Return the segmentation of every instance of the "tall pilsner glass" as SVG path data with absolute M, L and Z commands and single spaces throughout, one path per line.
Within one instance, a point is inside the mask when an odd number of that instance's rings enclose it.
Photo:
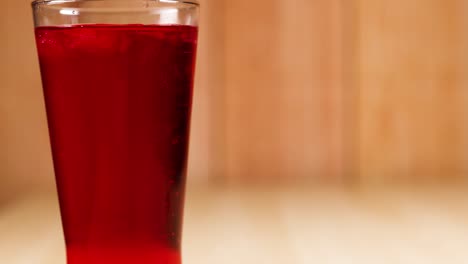
M 189 0 L 39 0 L 32 3 L 34 15 L 36 40 L 40 64 L 61 214 L 69 264 L 181 264 L 180 250 L 185 179 L 198 26 L 198 1 Z

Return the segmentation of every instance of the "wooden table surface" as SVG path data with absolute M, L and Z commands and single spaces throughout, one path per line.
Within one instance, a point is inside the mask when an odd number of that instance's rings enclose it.
M 445 264 L 468 263 L 468 188 L 457 187 L 423 188 L 381 188 L 370 190 L 343 189 L 326 187 L 300 188 L 191 188 L 188 194 L 184 232 L 184 264 L 201 264 L 276 263 L 280 264 L 351 263 L 438 263 Z M 55 198 L 51 196 L 32 196 L 0 207 L 0 264 L 65 264 L 58 209 Z

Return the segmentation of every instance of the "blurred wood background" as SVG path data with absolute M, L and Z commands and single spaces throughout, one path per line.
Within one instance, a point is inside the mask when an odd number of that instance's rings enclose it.
M 460 179 L 466 177 L 468 162 L 468 126 L 468 92 L 467 85 L 468 75 L 467 46 L 468 26 L 466 18 L 468 10 L 467 2 L 462 0 L 412 0 L 408 1 L 360 0 L 356 24 L 358 31 L 356 50 L 358 59 L 354 61 L 359 98 L 357 103 L 359 155 L 358 166 L 360 180 L 377 181 L 387 180 L 400 181 L 441 180 Z
M 190 181 L 195 182 L 216 182 L 234 184 L 245 182 L 297 182 L 308 181 L 342 183 L 352 182 L 365 183 L 456 181 L 466 178 L 468 170 L 468 88 L 468 4 L 462 0 L 285 0 L 203 0 L 202 5 L 201 31 L 190 159 Z M 4 0 L 4 13 L 0 18 L 0 197 L 35 189 L 53 188 L 53 177 L 39 73 L 33 35 L 31 13 L 28 0 Z

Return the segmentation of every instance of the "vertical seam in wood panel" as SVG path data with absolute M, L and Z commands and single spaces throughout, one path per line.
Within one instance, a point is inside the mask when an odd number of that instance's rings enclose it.
M 219 38 L 221 42 L 218 47 L 222 48 L 220 52 L 221 56 L 220 62 L 222 69 L 218 72 L 222 75 L 217 77 L 219 78 L 218 82 L 219 86 L 213 88 L 220 90 L 215 92 L 218 96 L 214 98 L 215 112 L 219 111 L 216 115 L 213 125 L 214 134 L 219 135 L 219 139 L 216 135 L 214 150 L 219 153 L 212 153 L 217 157 L 214 166 L 214 172 L 212 181 L 217 184 L 224 184 L 226 181 L 226 172 L 227 164 L 226 166 L 227 152 L 227 132 L 226 116 L 227 112 L 226 83 L 226 11 L 226 0 L 218 0 L 215 12 L 219 12 L 219 14 L 221 24 L 220 28 L 221 32 L 216 32 L 221 35 Z
M 223 63 L 223 70 L 222 68 L 223 76 L 223 116 L 224 116 L 222 124 L 223 129 L 220 131 L 223 135 L 224 142 L 223 155 L 224 161 L 223 172 L 223 180 L 218 181 L 221 184 L 229 184 L 230 180 L 232 177 L 232 172 L 230 162 L 231 157 L 230 157 L 229 134 L 229 119 L 230 115 L 229 102 L 228 96 L 229 94 L 227 90 L 229 86 L 228 83 L 229 80 L 228 75 L 228 56 L 227 52 L 228 48 L 228 36 L 229 32 L 227 26 L 229 21 L 228 16 L 229 8 L 227 2 L 231 0 L 219 0 L 222 4 L 222 9 L 223 15 L 222 20 L 222 27 L 223 29 L 222 36 L 223 41 L 222 45 Z
M 344 104 L 343 111 L 344 123 L 343 127 L 344 161 L 344 172 L 343 179 L 344 183 L 353 185 L 360 183 L 360 162 L 361 158 L 360 147 L 360 117 L 359 113 L 360 99 L 360 91 L 359 87 L 360 81 L 359 74 L 361 65 L 359 60 L 360 54 L 360 38 L 358 22 L 359 16 L 359 0 L 342 0 L 342 5 L 343 24 L 342 28 L 343 40 L 343 90 Z

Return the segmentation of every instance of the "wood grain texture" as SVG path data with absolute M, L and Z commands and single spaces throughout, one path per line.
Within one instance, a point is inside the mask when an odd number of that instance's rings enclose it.
M 447 180 L 465 177 L 467 171 L 466 158 L 468 154 L 466 146 L 467 129 L 466 122 L 468 97 L 466 91 L 466 60 L 460 61 L 466 52 L 462 39 L 467 34 L 462 19 L 467 11 L 462 5 L 462 1 L 414 0 L 408 1 L 360 0 L 358 25 L 359 35 L 358 58 L 357 62 L 359 95 L 359 168 L 361 180 L 366 182 L 383 181 L 414 181 Z
M 308 1 L 304 0 L 284 1 L 226 1 L 226 102 L 227 178 L 231 181 L 277 181 L 305 179 L 339 181 L 342 169 L 342 126 L 341 17 L 339 1 Z
M 292 0 L 288 1 L 272 0 L 202 0 L 199 48 L 190 151 L 189 176 L 191 183 L 216 181 L 221 183 L 311 181 L 376 183 L 395 182 L 453 181 L 466 178 L 468 171 L 468 4 L 462 0 L 375 0 Z M 0 16 L 0 34 L 4 37 L 0 43 L 0 196 L 44 188 L 54 189 L 53 174 L 33 36 L 29 1 L 5 0 L 5 15 Z

